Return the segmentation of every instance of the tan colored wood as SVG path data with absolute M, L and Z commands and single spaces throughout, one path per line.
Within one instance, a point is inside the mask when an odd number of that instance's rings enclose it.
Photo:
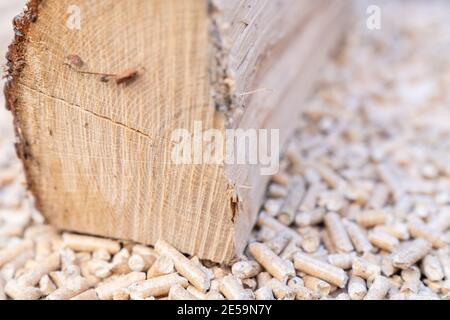
M 282 145 L 290 134 L 295 118 L 321 64 L 344 30 L 348 8 L 348 0 L 284 0 L 280 1 L 230 0 L 207 1 L 193 0 L 30 0 L 26 14 L 16 21 L 16 39 L 9 53 L 9 82 L 6 89 L 8 104 L 14 113 L 19 154 L 25 165 L 29 186 L 37 199 L 38 206 L 50 222 L 62 229 L 152 244 L 161 238 L 169 241 L 180 251 L 218 262 L 227 262 L 243 250 L 261 204 L 268 177 L 261 176 L 256 166 L 212 165 L 175 165 L 171 160 L 173 144 L 170 140 L 173 129 L 184 128 L 193 131 L 194 121 L 202 121 L 203 129 L 215 128 L 223 132 L 228 128 L 280 128 Z M 100 81 L 101 76 L 80 72 L 64 64 L 66 57 L 74 53 L 84 60 L 83 70 L 96 73 L 117 74 L 129 69 L 139 69 L 138 79 L 127 85 Z M 82 19 L 80 30 L 70 30 L 66 25 L 68 5 L 79 5 Z M 231 78 L 236 86 L 226 87 Z

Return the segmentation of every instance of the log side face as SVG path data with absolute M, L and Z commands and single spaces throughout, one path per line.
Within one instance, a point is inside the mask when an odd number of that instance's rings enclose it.
M 6 90 L 15 118 L 17 135 L 19 139 L 18 152 L 24 161 L 30 186 L 37 199 L 39 207 L 51 223 L 62 229 L 153 244 L 160 238 L 166 239 L 182 251 L 218 262 L 227 261 L 235 255 L 234 225 L 232 221 L 227 181 L 221 166 L 187 165 L 174 165 L 171 159 L 173 145 L 170 141 L 173 129 L 185 128 L 192 132 L 194 121 L 200 120 L 205 128 L 223 128 L 223 119 L 214 112 L 210 98 L 208 72 L 208 22 L 206 2 L 194 0 L 105 0 L 101 1 L 45 0 L 33 2 L 33 16 L 39 11 L 38 18 L 26 16 L 21 19 L 23 36 L 17 37 L 10 54 L 12 78 Z M 127 85 L 118 85 L 113 81 L 104 84 L 97 75 L 79 73 L 63 63 L 69 54 L 77 54 L 85 63 L 82 70 L 100 73 L 117 73 L 130 68 L 141 68 L 139 78 Z M 81 21 L 80 30 L 67 28 L 68 9 L 71 4 L 80 7 Z
M 229 73 L 234 76 L 235 90 L 233 97 L 237 112 L 228 112 L 232 121 L 227 123 L 227 127 L 249 129 L 280 129 L 280 152 L 284 148 L 307 97 L 318 74 L 320 67 L 333 48 L 338 44 L 350 20 L 351 2 L 346 0 L 291 0 L 269 1 L 247 0 L 213 0 L 221 13 L 219 25 L 225 26 L 223 33 L 229 46 Z M 245 166 L 231 165 L 226 167 L 226 173 L 236 186 L 236 193 L 240 200 L 236 221 L 236 242 L 238 246 L 245 242 L 254 223 L 264 196 L 269 177 L 261 175 L 260 166 Z

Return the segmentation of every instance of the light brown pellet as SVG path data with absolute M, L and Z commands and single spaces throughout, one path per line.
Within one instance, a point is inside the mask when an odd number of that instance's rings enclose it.
M 87 290 L 91 288 L 92 284 L 86 279 L 82 277 L 79 276 L 72 278 L 66 282 L 65 286 L 58 288 L 45 298 L 48 300 L 68 300 Z
M 369 289 L 366 296 L 365 295 L 364 300 L 383 300 L 386 296 L 390 288 L 390 284 L 388 279 L 385 277 L 381 276 L 377 276 L 372 284 Z
M 406 269 L 413 265 L 427 255 L 431 249 L 431 243 L 423 238 L 418 238 L 414 240 L 406 243 L 401 244 L 393 254 L 392 260 L 395 267 L 402 269 Z
M 35 245 L 35 260 L 41 260 L 49 256 L 52 252 L 52 244 L 50 239 L 46 238 L 40 238 L 36 240 Z
M 140 245 L 134 245 L 132 249 L 132 254 L 134 255 L 135 254 L 140 256 L 145 260 L 146 264 L 146 265 L 149 269 L 157 259 L 158 255 L 155 251 L 155 250 L 146 246 Z
M 343 189 L 346 184 L 345 180 L 341 178 L 338 174 L 334 172 L 334 170 L 327 166 L 323 164 L 315 163 L 310 165 L 318 172 L 321 177 L 328 185 L 330 187 L 334 189 Z
M 381 273 L 381 267 L 364 259 L 359 257 L 355 257 L 353 261 L 352 268 L 352 272 L 354 276 L 360 277 L 367 280 L 372 280 L 379 276 Z
M 246 278 L 248 279 L 241 279 L 243 285 L 245 289 L 250 289 L 251 291 L 255 291 L 257 287 L 257 283 L 255 279 L 251 278 Z
M 287 188 L 283 186 L 278 184 L 272 183 L 269 187 L 268 192 L 268 196 L 272 198 L 284 198 L 287 196 L 288 192 Z
M 128 265 L 128 261 L 130 257 L 130 253 L 128 249 L 126 248 L 122 248 L 121 250 L 114 255 L 111 263 L 112 269 L 111 269 L 114 274 L 126 274 L 131 272 L 131 271 Z
M 420 271 L 416 266 L 405 269 L 401 271 L 401 276 L 404 282 L 403 283 L 401 287 L 400 292 L 408 295 L 413 294 L 415 294 L 419 292 L 421 285 L 421 275 Z
M 322 280 L 315 277 L 308 276 L 304 276 L 303 281 L 304 279 L 304 286 L 313 292 L 313 294 L 317 295 L 321 297 L 326 297 L 330 294 L 331 288 L 330 284 Z
M 295 218 L 295 215 L 300 205 L 304 195 L 305 189 L 305 185 L 303 180 L 300 176 L 296 176 L 291 179 L 290 187 L 289 185 L 289 191 L 284 203 L 281 208 L 278 214 L 278 220 L 287 226 L 291 225 Z
M 293 289 L 296 295 L 295 298 L 297 300 L 315 300 L 319 299 L 319 296 L 315 295 L 311 290 L 303 286 L 297 286 L 294 288 Z
M 256 300 L 275 300 L 272 290 L 270 287 L 264 286 L 266 287 L 262 287 L 255 291 L 255 296 Z
M 262 226 L 258 231 L 256 237 L 256 241 L 265 242 L 267 242 L 271 240 L 276 237 L 277 233 L 275 230 L 269 227 L 265 226 Z M 250 243 L 250 238 L 249 241 Z
M 304 227 L 306 228 L 301 228 L 298 230 L 303 240 L 302 239 L 301 248 L 307 253 L 312 253 L 317 251 L 320 246 L 321 242 L 320 232 L 316 229 L 311 227 Z
M 155 246 L 156 251 L 161 255 L 166 255 L 172 260 L 177 271 L 183 276 L 192 284 L 198 289 L 204 292 L 208 290 L 210 286 L 210 280 L 206 274 L 196 265 L 168 243 L 162 240 L 158 240 Z
M 428 279 L 424 279 L 424 284 L 432 291 L 436 294 L 438 294 L 442 292 L 443 287 L 443 283 L 441 282 L 434 282 Z
M 89 271 L 89 274 L 91 274 L 98 278 L 103 279 L 109 277 L 112 273 L 112 269 L 113 265 L 107 261 L 94 259 L 87 262 L 87 266 Z
M 395 223 L 395 224 L 382 225 L 376 226 L 374 230 L 377 231 L 379 230 L 389 234 L 395 237 L 399 240 L 407 240 L 410 238 L 408 229 L 406 225 L 404 224 L 399 223 Z
M 117 253 L 120 249 L 120 244 L 113 240 L 89 236 L 72 234 L 70 233 L 64 233 L 63 236 L 64 246 L 73 250 L 78 251 L 86 251 L 93 252 L 102 249 L 107 251 L 111 254 Z
M 400 179 L 395 176 L 390 167 L 388 164 L 382 163 L 377 166 L 378 172 L 381 178 L 386 184 L 389 188 L 389 190 L 397 201 L 399 199 L 404 195 L 405 191 L 402 184 Z
M 381 270 L 384 275 L 388 277 L 392 276 L 394 274 L 398 271 L 398 268 L 394 267 L 392 259 L 393 258 L 389 255 L 383 257 L 381 263 Z
M 275 237 L 268 241 L 264 243 L 267 247 L 268 247 L 277 255 L 278 255 L 284 250 L 287 245 L 291 240 L 291 236 L 288 234 L 284 232 L 279 232 Z
M 325 216 L 325 224 L 326 228 L 335 247 L 338 252 L 344 253 L 353 252 L 353 246 L 344 226 L 341 219 L 337 213 L 331 212 Z
M 174 272 L 174 264 L 172 260 L 172 259 L 165 255 L 162 255 L 158 257 L 158 258 L 154 263 L 147 273 L 147 278 L 151 278 L 158 277 L 160 276 L 169 274 Z
M 274 278 L 269 281 L 268 285 L 272 290 L 273 294 L 277 299 L 282 300 L 294 300 L 295 296 L 295 292 L 290 287 L 286 285 L 282 282 L 277 279 Z
M 15 259 L 4 265 L 0 272 L 0 279 L 2 276 L 4 280 L 7 281 L 11 280 L 15 275 L 17 271 L 23 267 L 29 260 L 33 258 L 34 254 L 33 250 L 29 250 L 22 253 L 15 258 Z
M 319 203 L 318 201 L 319 206 L 323 208 L 328 211 L 336 212 L 340 212 L 342 210 L 346 203 L 344 198 L 343 197 L 340 192 L 336 191 L 327 191 L 321 193 L 319 199 Z
M 321 191 L 325 188 L 324 187 L 323 185 L 319 183 L 314 183 L 316 184 L 311 184 L 308 188 L 298 208 L 300 212 L 309 212 L 316 208 L 317 200 Z
M 0 268 L 9 262 L 13 261 L 14 259 L 24 252 L 27 251 L 31 250 L 33 247 L 33 242 L 29 240 L 25 240 L 13 245 L 8 247 L 4 249 L 0 250 Z
M 281 207 L 283 204 L 283 200 L 281 199 L 269 199 L 265 201 L 264 205 L 264 209 L 267 214 L 273 217 L 277 216 Z
M 267 272 L 262 272 L 257 275 L 257 288 L 261 288 L 267 286 L 269 282 L 273 277 Z
M 436 255 L 432 254 L 428 254 L 422 261 L 422 273 L 431 281 L 441 281 L 444 277 L 444 272 L 439 259 Z
M 228 267 L 222 267 L 216 266 L 212 268 L 214 279 L 220 279 L 224 277 L 229 274 L 231 270 L 230 271 Z
M 7 283 L 5 287 L 5 292 L 7 295 L 13 299 L 18 300 L 37 300 L 41 298 L 42 296 L 42 292 L 37 288 L 29 286 L 22 286 L 17 283 L 17 281 L 12 280 Z
M 261 271 L 262 270 L 260 264 L 255 261 L 241 261 L 234 264 L 233 265 L 231 269 L 232 273 L 232 274 L 241 279 L 244 279 L 256 277 Z
M 350 205 L 346 213 L 346 218 L 344 221 L 344 225 L 345 223 L 345 222 L 350 220 L 352 221 L 356 221 L 356 220 L 361 213 L 361 206 L 358 204 L 354 203 Z
M 283 186 L 288 187 L 290 182 L 290 179 L 288 175 L 283 173 L 278 173 L 271 177 L 272 182 L 279 185 Z
M 310 211 L 301 212 L 297 213 L 296 217 L 295 218 L 295 223 L 298 227 L 302 227 L 313 226 L 322 223 L 324 218 L 325 214 L 324 210 L 321 208 L 317 208 L 319 209 L 314 209 Z
M 39 284 L 39 288 L 43 295 L 46 296 L 47 296 L 56 290 L 57 288 L 48 275 L 45 275 L 40 279 Z
M 288 286 L 292 288 L 298 285 L 304 286 L 304 282 L 303 279 L 297 276 L 290 278 L 287 283 Z
M 206 294 L 206 300 L 225 300 L 225 298 L 220 292 L 216 291 L 211 291 Z
M 334 254 L 338 252 L 327 230 L 325 228 L 323 231 L 322 229 L 320 233 L 321 239 L 321 240 L 328 254 Z
M 348 287 L 348 293 L 351 299 L 354 300 L 361 300 L 365 297 L 367 293 L 367 289 L 366 282 L 365 280 L 357 276 L 352 276 L 350 277 Z
M 321 178 L 318 172 L 313 168 L 306 166 L 305 165 L 302 172 L 305 179 L 307 183 L 311 185 L 320 183 L 321 182 Z
M 349 221 L 345 221 L 344 223 L 348 234 L 355 248 L 358 253 L 363 253 L 370 252 L 373 248 L 364 230 L 359 227 L 359 225 Z
M 281 281 L 285 281 L 287 277 L 295 275 L 295 271 L 293 265 L 289 261 L 283 260 L 272 251 L 265 245 L 260 243 L 253 243 L 249 245 L 249 250 L 250 254 L 254 257 L 259 264 L 273 276 Z
M 186 278 L 182 277 L 175 273 L 166 275 L 155 278 L 150 279 L 139 282 L 129 287 L 130 292 L 135 292 L 142 296 L 143 298 L 167 296 L 170 290 L 170 288 L 178 284 L 184 288 L 188 287 L 188 281 Z
M 196 299 L 201 300 L 207 300 L 209 295 L 202 292 L 193 286 L 191 285 L 186 288 L 186 289 L 189 293 L 193 295 Z M 211 290 L 211 288 L 209 293 L 216 290 Z M 218 292 L 217 289 L 216 292 Z M 170 294 L 169 295 L 170 297 Z
M 0 301 L 8 299 L 6 297 L 6 295 L 4 289 L 4 281 L 1 276 L 0 279 Z
M 258 218 L 257 223 L 258 226 L 261 227 L 266 226 L 272 229 L 278 233 L 280 232 L 284 232 L 292 237 L 292 240 L 296 241 L 296 243 L 301 243 L 302 240 L 300 236 L 297 232 L 290 228 L 286 226 L 277 220 L 271 217 L 264 213 L 261 213 Z
M 301 253 L 297 253 L 294 257 L 294 264 L 296 269 L 307 274 L 318 278 L 342 288 L 346 285 L 348 278 L 346 274 L 343 269 L 339 268 L 327 263 L 321 261 L 317 259 Z
M 56 236 L 57 237 L 58 237 L 57 232 L 54 227 L 53 227 L 49 225 L 44 225 L 38 224 L 40 225 L 33 225 L 26 229 L 24 233 L 24 238 L 27 239 L 36 239 L 45 237 L 52 238 Z
M 291 240 L 284 250 L 281 252 L 280 257 L 281 259 L 286 260 L 292 260 L 293 255 L 300 250 L 297 246 L 295 241 L 293 240 Z
M 332 254 L 327 257 L 329 263 L 337 267 L 345 270 L 347 269 L 351 269 L 353 261 L 354 257 L 355 259 L 355 254 L 353 253 L 348 253 L 346 254 Z
M 87 301 L 99 300 L 98 296 L 95 290 L 96 289 L 90 289 L 70 299 L 71 300 L 89 300 Z
M 23 274 L 16 280 L 18 285 L 22 287 L 30 287 L 35 286 L 44 275 L 48 274 L 53 271 L 58 270 L 60 266 L 60 258 L 59 253 L 55 253 L 50 256 L 44 260 L 38 263 L 35 268 L 28 270 Z
M 335 299 L 338 300 L 351 300 L 350 296 L 347 293 L 343 292 L 339 294 L 338 294 Z
M 115 292 L 114 292 L 112 300 L 119 301 L 125 301 L 130 300 L 130 291 L 129 293 L 128 289 L 121 289 Z
M 370 228 L 374 227 L 378 225 L 384 225 L 386 221 L 387 216 L 385 212 L 381 210 L 366 210 L 361 212 L 358 216 L 356 220 L 359 225 L 365 228 Z
M 178 284 L 172 286 L 169 291 L 169 300 L 198 300 L 196 297 L 184 288 Z
M 437 252 L 442 267 L 445 275 L 446 280 L 450 280 L 450 252 L 449 248 L 442 248 L 444 249 L 439 249 Z
M 227 299 L 232 300 L 253 300 L 253 298 L 249 291 L 245 290 L 240 280 L 236 277 L 232 275 L 228 275 L 222 279 L 220 286 L 220 291 Z
M 63 287 L 67 279 L 67 275 L 64 272 L 60 271 L 54 271 L 56 272 L 51 272 L 50 271 L 49 276 L 54 283 L 55 283 L 57 287 Z
M 112 300 L 114 293 L 118 291 L 129 287 L 137 282 L 145 280 L 146 276 L 145 273 L 139 272 L 131 272 L 131 273 L 124 275 L 119 276 L 112 280 L 99 284 L 96 289 L 96 292 L 100 300 Z
M 440 232 L 444 232 L 450 228 L 450 208 L 447 208 L 447 210 L 444 209 L 437 213 L 431 220 L 428 224 L 428 227 L 434 230 L 436 230 Z
M 373 191 L 372 197 L 370 199 L 368 204 L 368 208 L 377 210 L 383 208 L 385 205 L 389 197 L 390 192 L 388 188 L 383 184 L 377 184 Z
M 206 275 L 209 280 L 211 280 L 215 278 L 214 273 L 212 269 L 213 268 L 209 268 L 205 267 L 197 256 L 195 256 L 190 259 L 190 260 L 202 270 Z
M 101 249 L 94 251 L 92 254 L 92 258 L 96 260 L 110 261 L 111 257 L 111 255 L 107 250 L 103 249 Z
M 61 269 L 63 269 L 63 270 L 71 266 L 75 265 L 76 260 L 76 256 L 74 251 L 66 248 L 64 249 L 59 250 L 61 262 Z
M 441 233 L 436 230 L 432 229 L 423 223 L 417 220 L 408 222 L 408 229 L 412 237 L 417 238 L 422 238 L 430 242 L 434 248 L 440 248 L 444 247 L 446 243 L 445 244 L 444 238 Z
M 403 220 L 410 211 L 413 205 L 412 200 L 410 196 L 406 196 L 404 195 L 398 200 L 394 206 L 394 213 L 396 217 Z
M 376 247 L 383 250 L 390 252 L 394 251 L 395 249 L 399 244 L 399 240 L 395 237 L 383 231 L 379 230 L 374 230 L 376 231 L 369 232 L 368 238 L 371 243 Z

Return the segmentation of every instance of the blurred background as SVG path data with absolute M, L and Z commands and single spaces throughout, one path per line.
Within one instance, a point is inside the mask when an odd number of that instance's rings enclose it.
M 22 9 L 26 2 L 25 0 L 0 0 L 0 63 L 3 67 L 6 62 L 5 55 L 9 44 L 13 36 L 12 20 Z M 11 139 L 13 136 L 12 126 L 11 121 L 12 121 L 10 113 L 4 108 L 4 98 L 3 94 L 0 94 L 0 141 L 4 139 Z M 0 84 L 3 89 L 4 80 L 2 77 Z

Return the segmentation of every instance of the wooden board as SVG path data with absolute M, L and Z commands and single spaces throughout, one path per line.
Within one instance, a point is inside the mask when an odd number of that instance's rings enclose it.
M 183 252 L 218 262 L 228 262 L 243 250 L 261 204 L 268 177 L 260 174 L 257 166 L 244 165 L 174 164 L 171 157 L 173 149 L 172 132 L 181 127 L 193 132 L 195 121 L 201 121 L 203 129 L 215 128 L 221 132 L 231 128 L 280 128 L 283 145 L 321 64 L 340 38 L 348 19 L 348 0 L 283 0 L 279 1 L 245 0 L 202 1 L 198 0 L 31 0 L 25 14 L 16 21 L 16 39 L 9 52 L 9 80 L 6 90 L 7 102 L 14 115 L 19 154 L 25 165 L 29 186 L 36 197 L 39 208 L 52 223 L 62 229 L 153 244 L 160 238 L 166 239 Z M 75 54 L 82 58 L 84 71 L 113 74 L 132 68 L 139 68 L 139 77 L 127 85 L 119 85 L 114 81 L 102 82 L 100 75 L 83 73 L 65 64 L 66 56 Z M 80 30 L 67 28 L 69 5 L 78 5 L 81 15 Z

